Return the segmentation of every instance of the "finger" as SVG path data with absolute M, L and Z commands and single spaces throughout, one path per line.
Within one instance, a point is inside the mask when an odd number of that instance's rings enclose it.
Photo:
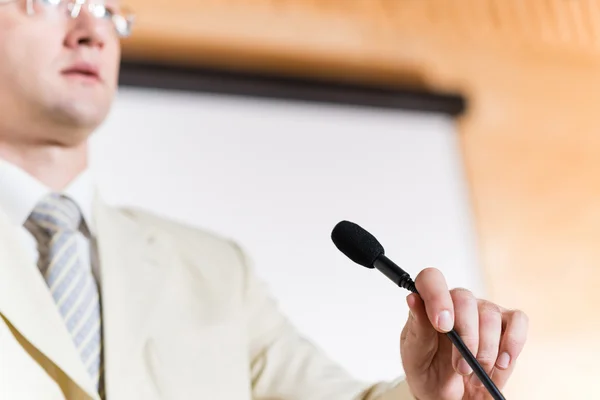
M 486 372 L 491 375 L 495 364 L 498 358 L 498 354 L 501 340 L 502 328 L 502 311 L 500 307 L 488 301 L 479 300 L 479 344 L 476 358 Z M 476 375 L 472 375 L 470 383 L 475 386 L 480 387 L 484 386 Z
M 501 387 L 505 385 L 513 370 L 515 362 L 521 353 L 527 338 L 529 323 L 527 315 L 523 312 L 519 310 L 506 311 L 503 315 L 503 320 L 504 332 L 502 336 L 499 353 L 494 374 L 494 381 Z
M 477 354 L 479 343 L 479 317 L 478 304 L 477 300 L 471 292 L 465 289 L 455 289 L 451 291 L 451 296 L 454 304 L 455 322 L 455 329 L 463 341 L 473 354 Z M 456 372 L 464 376 L 468 375 L 472 373 L 472 369 L 464 359 L 456 347 L 452 346 L 452 363 Z
M 448 288 L 446 281 L 442 273 L 438 270 L 434 268 L 427 268 L 419 273 L 415 280 L 416 287 L 425 304 L 425 306 L 429 320 L 435 329 L 444 334 L 454 328 L 454 306 Z
M 428 369 L 432 361 L 437 349 L 437 332 L 431 325 L 428 319 L 423 300 L 416 294 L 410 294 L 407 298 L 407 302 L 410 312 L 408 320 L 402 332 L 401 339 L 401 349 L 405 372 L 408 373 L 419 374 Z

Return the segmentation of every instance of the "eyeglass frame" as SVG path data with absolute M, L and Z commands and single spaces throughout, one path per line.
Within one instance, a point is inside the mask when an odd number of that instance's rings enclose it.
M 57 4 L 52 4 L 50 0 L 26 0 L 27 12 L 28 15 L 33 15 L 35 12 L 33 8 L 33 2 L 36 1 L 44 2 L 46 6 L 58 7 L 62 2 L 67 2 L 68 15 L 75 20 L 78 17 L 83 6 L 87 4 L 88 7 L 101 5 L 104 6 L 103 2 L 84 0 L 58 0 Z M 113 14 L 111 20 L 116 31 L 120 38 L 125 38 L 130 36 L 135 18 L 133 14 L 127 17 L 119 14 Z M 124 33 L 120 32 L 116 24 L 124 22 L 127 26 Z M 0 5 L 7 4 L 19 1 L 20 0 L 0 0 Z M 115 17 L 120 17 L 119 21 L 115 20 Z M 92 13 L 95 18 L 100 18 L 102 17 L 97 17 Z

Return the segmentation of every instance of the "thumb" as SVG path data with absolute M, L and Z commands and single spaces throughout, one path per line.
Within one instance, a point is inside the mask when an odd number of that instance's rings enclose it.
M 408 320 L 402 332 L 401 339 L 401 349 L 403 366 L 407 374 L 414 373 L 419 373 L 428 369 L 436 353 L 438 346 L 438 333 L 431 324 L 428 318 L 424 302 L 419 295 L 412 293 L 407 298 L 407 303 L 410 311 Z

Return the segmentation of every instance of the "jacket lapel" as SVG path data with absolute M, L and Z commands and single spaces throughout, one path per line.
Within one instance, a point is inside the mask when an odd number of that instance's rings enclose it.
M 0 314 L 33 346 L 58 367 L 92 399 L 99 400 L 94 386 L 78 354 L 66 327 L 43 278 L 36 266 L 28 259 L 26 251 L 17 239 L 19 231 L 9 220 L 6 214 L 0 209 Z
M 125 212 L 107 206 L 100 198 L 96 196 L 94 210 L 94 222 L 97 229 L 98 251 L 101 267 L 104 338 L 105 380 L 107 399 L 123 399 L 142 398 L 152 400 L 160 398 L 160 391 L 154 384 L 149 351 L 152 318 L 155 302 L 165 281 L 164 274 L 167 268 L 161 267 L 168 259 L 170 253 L 160 236 L 150 228 L 144 228 L 132 217 Z

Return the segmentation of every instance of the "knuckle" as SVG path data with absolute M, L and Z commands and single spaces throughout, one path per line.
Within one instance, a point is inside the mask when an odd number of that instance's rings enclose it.
M 477 336 L 469 335 L 464 335 L 466 336 L 461 335 L 461 337 L 466 346 L 475 354 L 476 353 L 479 346 L 479 339 Z
M 513 349 L 517 349 L 522 347 L 525 343 L 527 339 L 527 333 L 528 335 L 527 329 L 518 328 L 514 329 L 507 330 L 504 334 L 503 342 L 505 347 Z
M 401 344 L 404 343 L 404 342 L 407 338 L 409 330 L 409 329 L 407 325 L 409 324 L 405 325 L 402 331 L 401 332 L 400 341 L 401 339 Z
M 450 292 L 453 298 L 460 299 L 474 299 L 474 295 L 473 294 L 470 290 L 463 288 L 455 288 L 450 291 Z
M 481 328 L 488 330 L 497 327 L 500 332 L 502 325 L 502 319 L 501 314 L 492 311 L 490 312 L 480 312 L 479 317 L 479 324 Z
M 480 354 L 478 354 L 477 359 L 479 363 L 486 366 L 490 366 L 495 364 L 496 362 L 496 354 L 491 352 L 483 352 Z
M 465 318 L 457 318 L 455 322 L 455 328 L 465 343 L 470 344 L 477 343 L 479 335 L 478 333 L 477 324 L 478 321 L 476 319 L 472 320 L 468 320 Z
M 524 312 L 520 310 L 514 310 L 513 313 L 512 317 L 514 321 L 518 323 L 520 325 L 527 327 L 529 326 L 529 319 L 528 315 Z
M 475 298 L 472 293 L 468 290 L 460 288 L 451 290 L 451 296 L 455 307 L 462 307 L 469 306 L 475 303 Z
M 407 324 L 406 325 L 403 331 L 404 340 L 405 339 L 413 339 L 418 338 L 418 334 L 415 329 L 414 324 L 409 324 L 411 323 Z
M 494 303 L 487 301 L 483 300 L 479 302 L 479 307 L 480 315 L 483 316 L 490 316 L 490 318 L 495 318 L 493 319 L 500 318 L 501 320 L 502 314 L 502 308 Z
M 512 335 L 507 335 L 505 339 L 504 340 L 504 347 L 507 349 L 515 349 L 520 348 L 523 343 L 524 343 L 524 339 L 516 337 Z

